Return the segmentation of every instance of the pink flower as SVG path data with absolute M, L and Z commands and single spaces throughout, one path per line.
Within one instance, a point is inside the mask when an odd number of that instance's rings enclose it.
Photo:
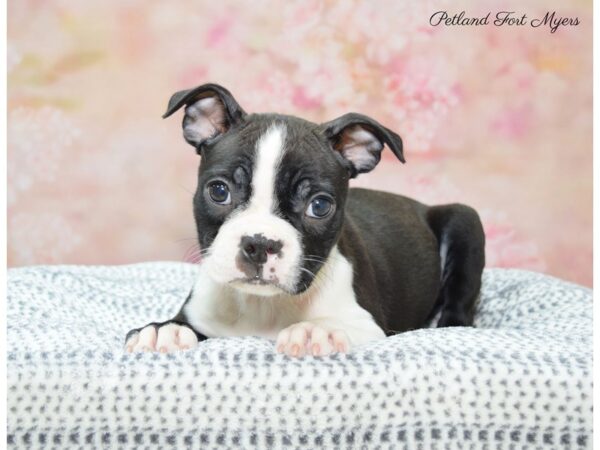
M 532 111 L 528 104 L 513 108 L 509 107 L 500 112 L 492 121 L 490 125 L 491 129 L 497 134 L 506 138 L 513 139 L 517 139 L 523 137 L 528 131 L 530 127 L 532 119 Z
M 217 46 L 226 39 L 230 29 L 232 25 L 232 19 L 228 18 L 222 18 L 216 20 L 214 24 L 208 30 L 206 34 L 206 44 L 210 47 L 215 47 Z
M 295 106 L 301 109 L 315 109 L 320 107 L 322 103 L 319 97 L 311 97 L 306 94 L 305 88 L 301 87 L 295 87 L 292 101 Z

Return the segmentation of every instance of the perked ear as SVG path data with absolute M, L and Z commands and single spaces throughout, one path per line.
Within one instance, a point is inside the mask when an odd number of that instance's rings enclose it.
M 185 105 L 185 113 L 182 126 L 185 140 L 196 148 L 198 154 L 200 154 L 204 143 L 217 136 L 226 132 L 240 121 L 246 114 L 228 90 L 216 84 L 205 84 L 195 88 L 178 92 L 172 95 L 163 119 L 168 117 Z
M 388 146 L 400 161 L 404 164 L 403 145 L 400 136 L 367 116 L 355 113 L 348 113 L 336 119 L 321 125 L 325 137 L 330 140 L 333 149 L 341 154 L 347 163 L 351 178 L 355 177 L 360 173 L 370 172 L 380 160 L 384 144 Z

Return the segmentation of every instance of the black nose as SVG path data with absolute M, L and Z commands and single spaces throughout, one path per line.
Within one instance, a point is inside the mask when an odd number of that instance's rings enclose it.
M 269 254 L 276 254 L 280 252 L 283 246 L 282 242 L 278 240 L 267 239 L 263 234 L 256 234 L 252 236 L 244 236 L 241 238 L 240 247 L 242 255 L 250 262 L 258 265 L 266 263 Z

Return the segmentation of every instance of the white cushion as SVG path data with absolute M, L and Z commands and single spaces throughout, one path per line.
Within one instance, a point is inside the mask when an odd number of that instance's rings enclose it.
M 116 267 L 50 266 L 10 269 L 8 284 L 8 441 L 16 446 L 99 447 L 242 447 L 322 447 L 441 448 L 463 446 L 477 448 L 590 447 L 592 430 L 592 291 L 545 275 L 516 270 L 486 269 L 475 328 L 420 329 L 356 348 L 351 354 L 296 360 L 274 353 L 273 342 L 255 337 L 210 339 L 193 350 L 174 354 L 124 353 L 123 338 L 130 329 L 174 316 L 189 292 L 197 267 L 178 263 L 150 263 Z

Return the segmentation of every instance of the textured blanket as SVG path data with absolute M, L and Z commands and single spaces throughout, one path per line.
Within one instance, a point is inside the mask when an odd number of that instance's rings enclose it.
M 354 349 L 349 355 L 294 360 L 274 352 L 272 341 L 251 337 L 207 340 L 194 350 L 172 354 L 125 354 L 122 341 L 127 331 L 151 321 L 168 319 L 176 312 L 191 288 L 196 267 L 177 263 L 150 263 L 116 267 L 55 266 L 13 269 L 9 270 L 7 312 L 8 334 L 8 442 L 11 447 L 198 448 L 424 448 L 569 448 L 592 447 L 592 291 L 540 274 L 514 270 L 486 269 L 481 299 L 476 316 L 476 328 L 426 329 L 409 332 Z

